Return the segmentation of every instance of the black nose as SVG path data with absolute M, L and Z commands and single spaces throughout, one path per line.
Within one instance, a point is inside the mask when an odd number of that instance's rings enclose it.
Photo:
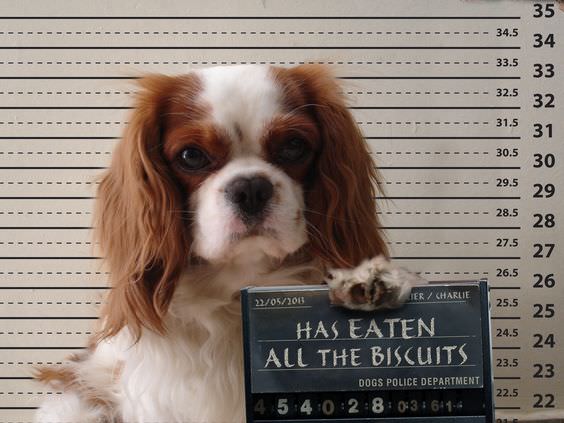
M 266 205 L 273 195 L 273 185 L 267 178 L 260 176 L 254 176 L 250 177 L 240 177 L 230 182 L 225 189 L 225 194 L 228 200 L 234 204 L 242 213 L 244 217 L 255 217 L 263 211 Z

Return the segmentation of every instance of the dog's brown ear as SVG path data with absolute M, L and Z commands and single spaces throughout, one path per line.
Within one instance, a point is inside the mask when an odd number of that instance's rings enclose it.
M 182 197 L 162 155 L 161 139 L 163 116 L 166 112 L 167 102 L 176 87 L 176 78 L 157 75 L 141 79 L 134 110 L 122 139 L 113 154 L 111 166 L 103 178 L 99 187 L 95 219 L 96 235 L 109 268 L 112 288 L 109 293 L 102 315 L 102 337 L 113 336 L 126 324 L 138 340 L 143 326 L 161 334 L 165 329 L 163 318 L 171 299 L 180 270 L 186 263 L 189 244 L 180 211 L 184 208 Z
M 345 103 L 341 88 L 329 68 L 321 65 L 304 65 L 287 70 L 297 87 L 305 93 L 308 105 L 318 123 L 321 136 L 321 149 L 312 174 L 311 185 L 306 188 L 306 217 L 310 226 L 310 247 L 314 255 L 320 257 L 331 267 L 350 267 L 358 265 L 362 260 L 380 254 L 387 255 L 387 249 L 377 217 L 375 200 L 378 175 L 362 133 L 356 123 Z

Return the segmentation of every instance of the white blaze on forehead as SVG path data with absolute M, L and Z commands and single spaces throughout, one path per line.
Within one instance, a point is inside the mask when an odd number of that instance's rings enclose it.
M 201 77 L 203 86 L 199 99 L 211 106 L 211 112 L 213 121 L 230 135 L 232 141 L 234 141 L 232 153 L 237 154 L 260 154 L 260 139 L 265 127 L 281 109 L 280 105 L 281 93 L 270 72 L 268 66 L 254 65 L 236 65 L 234 66 L 222 66 L 203 69 L 194 71 Z

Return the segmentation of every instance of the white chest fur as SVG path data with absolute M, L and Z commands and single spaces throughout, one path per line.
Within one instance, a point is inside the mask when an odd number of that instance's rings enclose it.
M 238 294 L 240 288 L 255 283 L 262 285 L 285 285 L 318 282 L 312 275 L 320 277 L 321 273 L 310 265 L 262 273 L 255 272 L 260 266 L 245 264 L 238 266 L 232 266 L 212 275 L 206 274 L 188 275 L 180 282 L 171 304 L 168 325 L 168 332 L 164 337 L 147 332 L 134 347 L 125 350 L 124 367 L 120 378 L 123 395 L 121 399 L 123 420 L 143 422 L 158 421 L 206 423 L 242 423 L 244 419 L 244 391 L 241 316 Z M 304 277 L 304 270 L 310 270 L 308 276 Z M 256 269 L 250 275 L 247 269 Z
M 123 416 L 125 421 L 147 422 L 152 421 L 223 423 L 231 422 L 236 423 L 244 421 L 244 385 L 243 381 L 240 315 L 238 303 L 232 303 L 207 314 L 204 319 L 185 324 L 176 323 L 165 337 L 149 334 L 143 336 L 139 343 L 127 351 L 120 383 L 122 392 Z

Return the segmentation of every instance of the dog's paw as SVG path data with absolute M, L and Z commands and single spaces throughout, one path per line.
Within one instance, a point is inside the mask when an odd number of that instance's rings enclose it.
M 368 311 L 386 308 L 395 308 L 401 306 L 408 297 L 413 285 L 427 282 L 417 275 L 403 268 L 398 267 L 382 256 L 378 256 L 365 261 L 355 268 L 349 269 L 333 269 L 329 270 L 325 280 L 330 289 L 330 299 L 333 304 L 343 306 L 350 309 L 355 309 Z

